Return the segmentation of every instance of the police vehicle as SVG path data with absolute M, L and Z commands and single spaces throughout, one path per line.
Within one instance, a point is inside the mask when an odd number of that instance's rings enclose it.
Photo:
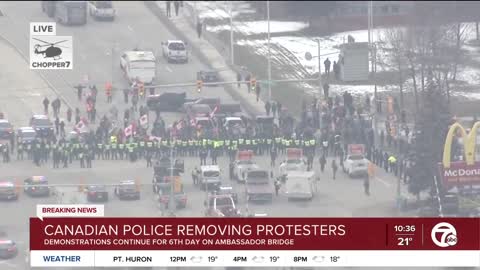
M 106 186 L 102 185 L 92 185 L 86 187 L 87 199 L 87 201 L 92 202 L 107 202 L 109 198 L 108 193 Z
M 16 257 L 17 253 L 18 255 L 18 250 L 16 244 L 13 240 L 1 239 L 0 240 L 0 259 L 10 259 Z
M 48 182 L 45 176 L 33 176 L 24 180 L 24 191 L 27 195 L 37 197 L 50 196 L 51 191 L 49 185 L 48 187 Z
M 15 186 L 13 182 L 0 182 L 0 200 L 16 200 L 18 199 L 18 195 L 16 191 Z
M 115 187 L 115 196 L 116 196 L 121 200 L 127 199 L 140 200 L 141 197 L 140 192 L 134 180 L 124 180 L 119 183 L 119 185 Z

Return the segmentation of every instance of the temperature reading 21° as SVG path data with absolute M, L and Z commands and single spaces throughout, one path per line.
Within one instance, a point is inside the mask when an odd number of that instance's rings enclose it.
M 397 245 L 400 246 L 409 246 L 410 244 L 413 240 L 413 238 L 411 237 L 399 237 L 397 238 L 398 242 Z

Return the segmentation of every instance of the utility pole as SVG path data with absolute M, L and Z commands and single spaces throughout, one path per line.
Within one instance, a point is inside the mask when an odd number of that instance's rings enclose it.
M 270 1 L 267 1 L 267 21 L 268 29 L 267 33 L 268 43 L 268 101 L 271 101 L 272 96 L 271 89 L 271 79 L 272 81 L 271 74 L 271 47 L 270 28 Z
M 368 44 L 369 52 L 373 51 L 372 50 L 372 33 L 371 33 L 373 26 L 373 1 L 369 1 L 367 2 L 368 6 Z M 373 72 L 374 67 L 373 66 L 373 60 L 369 63 L 371 63 L 371 71 Z
M 317 40 L 316 38 L 318 50 L 318 62 L 319 76 L 318 81 L 319 79 L 319 94 L 321 97 L 323 88 L 322 80 L 321 65 L 321 54 L 320 39 L 318 38 Z
M 231 57 L 231 63 L 232 67 L 234 64 L 234 40 L 233 23 L 233 1 L 229 1 L 229 5 L 230 21 L 230 41 L 231 49 L 230 47 Z
M 170 185 L 170 196 L 168 205 L 169 215 L 172 216 L 174 215 L 175 207 L 175 202 L 174 198 L 175 194 L 174 190 L 175 188 L 175 180 L 173 174 L 174 168 L 175 170 L 174 152 L 174 148 L 172 147 L 170 147 Z

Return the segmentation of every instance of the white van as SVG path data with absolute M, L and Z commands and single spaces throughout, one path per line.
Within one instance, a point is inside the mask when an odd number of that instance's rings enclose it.
M 188 52 L 186 46 L 186 45 L 183 41 L 179 40 L 167 40 L 166 42 L 162 42 L 162 51 L 163 57 L 167 59 L 168 63 L 174 62 L 178 62 L 187 63 L 188 61 Z
M 317 185 L 314 172 L 312 171 L 292 171 L 287 173 L 286 180 L 286 194 L 288 199 L 304 199 L 311 200 L 314 196 L 317 191 Z
M 90 15 L 96 19 L 99 19 L 114 20 L 116 13 L 116 11 L 113 6 L 112 1 L 88 1 L 88 11 Z
M 153 52 L 149 51 L 127 51 L 122 54 L 120 60 L 120 66 L 130 83 L 134 83 L 137 79 L 146 84 L 152 84 L 155 79 L 156 73 L 156 59 Z

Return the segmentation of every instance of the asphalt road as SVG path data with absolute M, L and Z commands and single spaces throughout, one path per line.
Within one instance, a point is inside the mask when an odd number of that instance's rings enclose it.
M 150 48 L 156 52 L 160 52 L 160 42 L 170 38 L 175 38 L 145 7 L 142 2 L 116 2 L 119 17 L 113 22 L 98 22 L 90 19 L 87 25 L 78 27 L 65 27 L 57 24 L 57 35 L 72 35 L 74 40 L 74 69 L 70 71 L 45 71 L 41 72 L 62 96 L 74 107 L 80 107 L 84 112 L 84 106 L 77 101 L 76 94 L 72 86 L 82 81 L 85 75 L 89 76 L 91 82 L 96 84 L 100 91 L 98 108 L 100 116 L 106 113 L 112 105 L 106 104 L 102 85 L 113 78 L 114 85 L 118 88 L 128 86 L 119 68 L 119 57 L 122 51 L 131 49 L 137 46 L 141 48 Z M 320 175 L 321 179 L 318 185 L 319 192 L 311 202 L 290 202 L 281 194 L 270 204 L 246 204 L 242 186 L 232 182 L 240 197 L 239 207 L 242 212 L 266 213 L 270 216 L 297 217 L 327 217 L 394 216 L 395 180 L 381 172 L 377 179 L 371 183 L 371 197 L 364 196 L 361 181 L 348 179 L 344 174 L 340 173 L 335 181 L 331 179 L 331 171 L 327 168 L 326 172 Z M 129 217 L 142 216 L 160 216 L 160 212 L 149 186 L 152 175 L 152 168 L 146 168 L 146 162 L 130 163 L 126 161 L 95 161 L 92 169 L 80 169 L 77 161 L 68 169 L 53 170 L 51 164 L 38 168 L 28 161 L 16 161 L 1 166 L 0 179 L 15 179 L 20 180 L 33 175 L 46 175 L 51 183 L 95 183 L 114 184 L 126 179 L 138 179 L 144 184 L 141 201 L 120 201 L 113 197 L 113 189 L 110 193 L 111 200 L 105 204 L 106 216 L 125 216 Z M 35 206 L 39 203 L 56 203 L 55 198 L 35 199 L 22 194 L 18 202 L 0 202 L 1 230 L 19 242 L 21 254 L 13 260 L 0 262 L 1 269 L 25 269 L 24 252 L 28 247 L 28 218 L 35 215 Z M 11 40 L 23 53 L 28 54 L 29 23 L 33 21 L 51 21 L 41 11 L 39 2 L 0 2 L 0 10 L 7 16 L 0 19 L 0 34 Z M 197 71 L 205 68 L 193 54 L 188 64 L 168 64 L 160 57 L 158 64 L 158 82 L 164 84 L 178 83 L 188 81 L 194 82 Z M 193 186 L 190 176 L 191 170 L 200 163 L 198 158 L 186 158 L 185 188 L 188 198 L 187 208 L 176 211 L 179 216 L 202 216 L 204 209 L 203 202 L 206 194 Z M 40 103 L 44 95 L 55 96 L 46 90 L 44 85 L 38 87 L 44 90 L 38 92 L 33 84 L 30 89 L 39 101 L 18 102 L 22 97 L 10 97 L 19 105 L 6 107 L 8 115 L 15 115 L 15 121 L 23 122 L 41 108 Z M 219 97 L 227 102 L 233 99 L 221 88 L 205 88 L 200 95 L 192 87 L 173 91 L 186 91 L 189 97 Z M 74 188 L 62 188 L 67 204 L 72 199 L 82 201 L 85 197 Z M 219 163 L 223 170 L 224 182 L 229 184 L 227 157 L 221 157 Z M 123 96 L 121 92 L 115 95 L 113 104 L 121 111 L 127 107 L 123 103 Z M 257 161 L 261 167 L 269 168 L 269 157 L 256 157 Z M 182 116 L 175 113 L 163 114 L 168 124 Z M 66 106 L 62 106 L 63 113 Z

